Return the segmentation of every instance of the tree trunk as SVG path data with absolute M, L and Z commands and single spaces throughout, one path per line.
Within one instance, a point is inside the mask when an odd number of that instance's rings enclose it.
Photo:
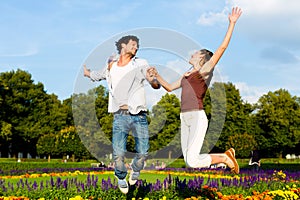
M 172 151 L 169 151 L 169 153 L 168 158 L 171 159 Z

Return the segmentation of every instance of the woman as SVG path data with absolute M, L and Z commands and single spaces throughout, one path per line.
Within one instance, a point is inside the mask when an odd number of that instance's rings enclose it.
M 223 54 L 230 41 L 235 24 L 242 13 L 240 8 L 236 7 L 232 9 L 232 13 L 228 15 L 229 21 L 228 29 L 223 41 L 214 54 L 208 50 L 204 49 L 198 51 L 193 54 L 188 62 L 192 65 L 192 69 L 184 74 L 180 79 L 171 84 L 167 82 L 159 75 L 154 68 L 154 73 L 157 79 L 164 88 L 169 92 L 182 87 L 181 102 L 181 111 L 180 115 L 181 121 L 181 143 L 184 159 L 187 166 L 194 168 L 201 168 L 208 167 L 213 164 L 224 163 L 235 173 L 239 173 L 239 167 L 235 157 L 235 151 L 232 147 L 224 153 L 216 154 L 200 154 L 206 132 L 208 126 L 208 122 L 203 105 L 203 101 L 207 89 L 213 74 L 214 68 Z

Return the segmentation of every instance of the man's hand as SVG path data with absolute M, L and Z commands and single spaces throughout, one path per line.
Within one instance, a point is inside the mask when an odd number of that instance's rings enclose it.
M 86 77 L 90 77 L 90 69 L 87 69 L 85 64 L 83 65 L 84 73 L 85 78 Z
M 146 77 L 149 82 L 152 82 L 156 75 L 155 73 L 156 69 L 153 67 L 151 67 L 147 69 Z
M 159 82 L 156 78 L 156 77 L 158 73 L 156 69 L 154 68 L 156 67 L 150 67 L 147 71 L 146 77 L 150 84 L 151 84 L 152 88 L 157 89 L 159 89 L 161 86 Z

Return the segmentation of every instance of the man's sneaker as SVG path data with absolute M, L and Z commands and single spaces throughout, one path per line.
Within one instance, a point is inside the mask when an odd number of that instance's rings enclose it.
M 132 170 L 131 170 L 129 179 L 129 183 L 130 185 L 134 185 L 137 181 L 139 177 L 140 173 L 141 172 L 135 172 Z
M 128 183 L 127 183 L 126 179 L 118 179 L 118 186 L 121 192 L 125 194 L 127 194 L 129 189 Z
M 232 148 L 228 149 L 230 150 L 225 151 L 225 153 L 229 159 L 230 159 L 233 164 L 233 165 L 234 166 L 230 167 L 232 172 L 236 173 L 237 175 L 239 172 L 239 166 L 235 157 L 235 150 Z

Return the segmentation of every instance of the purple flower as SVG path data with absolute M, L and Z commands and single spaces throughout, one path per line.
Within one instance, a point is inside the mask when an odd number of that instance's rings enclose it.
M 64 189 L 68 189 L 68 179 L 65 179 L 63 182 L 63 187 Z
M 35 180 L 32 186 L 33 189 L 36 190 L 38 189 L 38 185 L 36 181 Z
M 44 189 L 44 185 L 42 180 L 40 183 L 40 190 L 43 190 Z

